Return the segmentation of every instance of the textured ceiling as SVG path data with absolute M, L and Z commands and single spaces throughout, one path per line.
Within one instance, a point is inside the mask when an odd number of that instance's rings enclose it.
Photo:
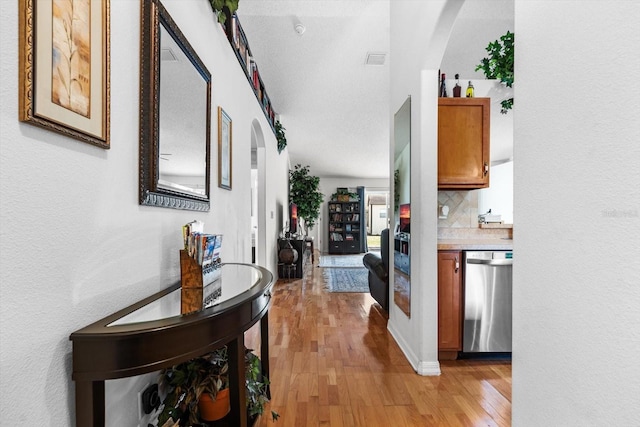
M 239 4 L 238 14 L 267 91 L 286 131 L 291 164 L 310 165 L 312 174 L 329 177 L 388 178 L 389 130 L 389 0 L 242 0 Z M 472 71 L 482 55 L 488 39 L 476 33 L 494 27 L 494 21 L 510 20 L 513 29 L 513 0 L 467 0 L 460 13 L 458 25 L 452 31 L 452 46 L 476 46 L 478 39 L 482 41 L 477 56 L 447 50 L 442 63 L 460 72 L 462 78 L 483 78 Z M 367 52 L 387 53 L 385 65 L 377 66 L 365 65 Z M 295 32 L 294 24 L 300 22 L 307 28 L 301 36 Z M 495 30 L 498 36 L 504 32 L 501 25 Z

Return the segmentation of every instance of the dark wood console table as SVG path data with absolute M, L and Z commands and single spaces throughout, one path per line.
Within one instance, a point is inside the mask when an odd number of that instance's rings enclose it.
M 180 315 L 180 282 L 172 286 L 71 334 L 70 339 L 73 343 L 73 370 L 72 377 L 76 385 L 76 427 L 103 427 L 105 423 L 105 380 L 134 376 L 156 371 L 172 366 L 224 346 L 228 346 L 231 403 L 230 425 L 247 426 L 244 349 L 244 332 L 260 319 L 261 325 L 261 359 L 265 375 L 269 377 L 268 331 L 268 312 L 271 302 L 271 291 L 274 283 L 273 276 L 269 271 L 259 266 L 244 264 L 223 264 L 221 280 L 222 296 L 200 311 L 186 315 Z

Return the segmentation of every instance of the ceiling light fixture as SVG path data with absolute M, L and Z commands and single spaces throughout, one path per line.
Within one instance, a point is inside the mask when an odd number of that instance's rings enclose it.
M 294 29 L 298 35 L 302 35 L 306 30 L 306 27 L 300 23 L 299 23 L 294 26 Z
M 305 27 L 297 16 L 292 16 L 294 31 L 300 36 L 302 36 L 306 30 L 306 27 Z

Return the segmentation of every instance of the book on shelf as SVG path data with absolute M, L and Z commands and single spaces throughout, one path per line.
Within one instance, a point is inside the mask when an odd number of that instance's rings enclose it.
M 345 236 L 345 240 L 348 241 L 352 241 L 354 240 L 354 236 L 352 234 L 348 234 Z
M 343 241 L 343 236 L 339 233 L 331 233 L 331 241 Z

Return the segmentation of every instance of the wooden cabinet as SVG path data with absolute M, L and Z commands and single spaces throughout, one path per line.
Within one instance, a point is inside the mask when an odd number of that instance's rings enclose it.
M 438 251 L 438 347 L 440 359 L 455 359 L 457 356 L 457 352 L 462 350 L 462 253 L 459 251 Z
M 490 98 L 439 98 L 438 115 L 438 189 L 476 189 L 489 187 L 490 145 Z
M 362 247 L 363 239 L 366 239 L 366 235 L 363 230 L 362 226 L 364 219 L 363 205 L 361 201 L 350 201 L 346 202 L 330 201 L 328 205 L 329 211 L 329 221 L 328 225 L 329 231 L 329 253 L 334 254 L 355 254 L 363 252 Z

